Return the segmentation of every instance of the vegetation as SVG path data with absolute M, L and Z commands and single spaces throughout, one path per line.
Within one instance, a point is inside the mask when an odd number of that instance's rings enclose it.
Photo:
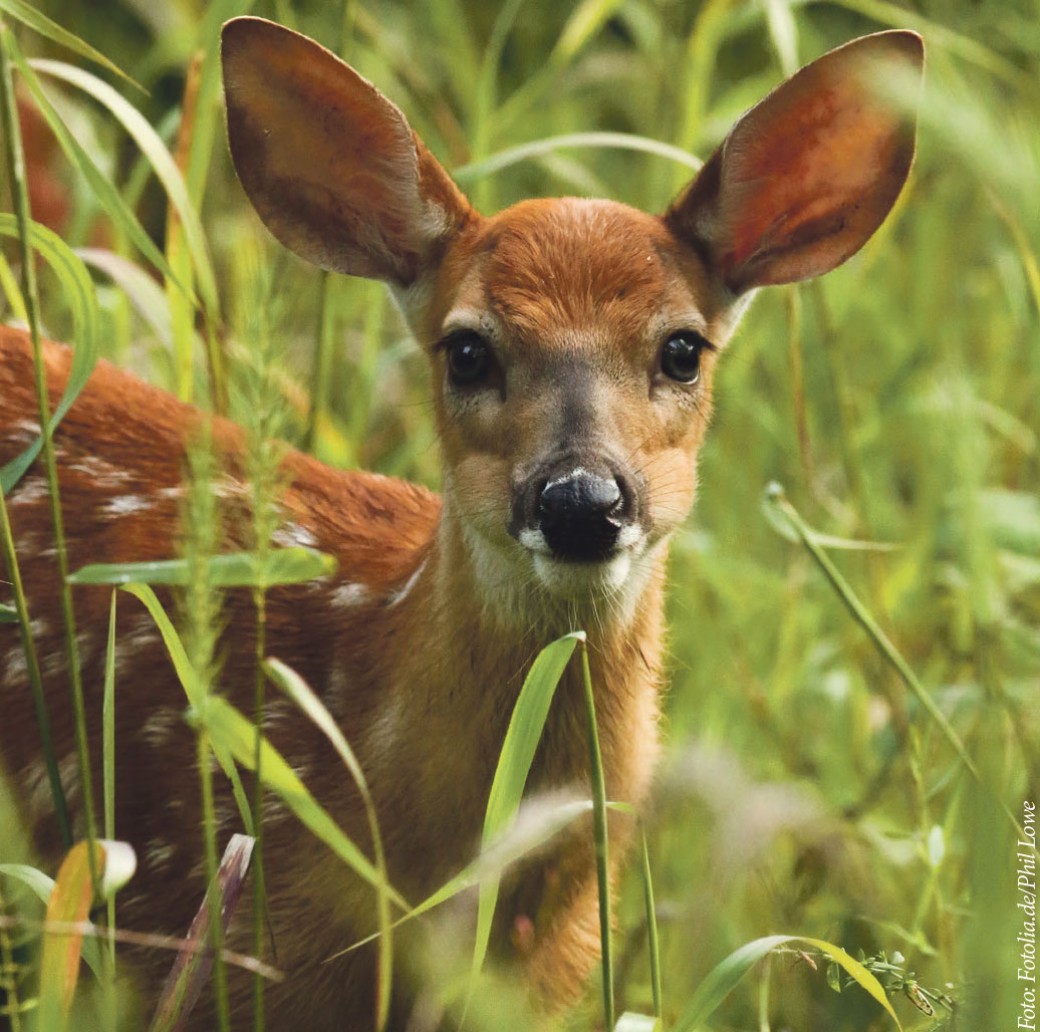
M 667 749 L 645 838 L 652 893 L 636 856 L 616 896 L 613 974 L 618 1013 L 662 1014 L 663 1028 L 859 1031 L 1015 1028 L 1024 1004 L 1015 852 L 1024 803 L 1040 796 L 1040 132 L 1040 11 L 1028 0 L 819 0 L 592 0 L 561 6 L 539 0 L 304 3 L 274 0 L 251 9 L 321 39 L 386 90 L 483 211 L 535 194 L 598 194 L 660 211 L 693 171 L 653 140 L 705 158 L 738 114 L 798 65 L 851 37 L 895 25 L 924 34 L 928 59 L 916 169 L 895 213 L 863 252 L 820 284 L 766 291 L 754 304 L 722 365 L 696 514 L 672 546 Z M 1 0 L 5 62 L 17 79 L 37 222 L 31 244 L 41 251 L 41 315 L 46 334 L 98 352 L 191 400 L 223 407 L 253 430 L 259 519 L 248 571 L 224 575 L 208 561 L 205 498 L 200 499 L 184 643 L 202 695 L 215 680 L 213 593 L 224 584 L 267 585 L 275 454 L 259 443 L 273 429 L 331 463 L 368 468 L 436 485 L 437 460 L 421 357 L 378 285 L 320 275 L 285 253 L 259 227 L 235 181 L 223 143 L 216 45 L 220 23 L 247 10 L 244 1 L 86 4 Z M 22 966 L 42 915 L 8 867 L 0 878 L 0 976 L 9 982 L 13 1028 L 32 1021 L 35 982 Z M 19 219 L 0 214 L 7 258 L 0 268 L 8 321 L 34 314 L 22 287 Z M 256 762 L 222 711 L 199 728 L 245 767 Z M 27 857 L 0 791 L 0 863 Z M 886 989 L 891 1012 L 870 996 L 865 969 L 834 960 L 837 946 L 860 958 Z M 569 1028 L 602 1028 L 604 996 L 592 990 Z M 633 149 L 601 137 L 554 138 L 609 131 L 636 135 Z M 88 879 L 99 857 L 87 849 L 75 861 Z M 33 108 L 46 111 L 61 147 L 52 144 Z M 18 213 L 18 191 L 7 183 L 3 210 Z M 110 991 L 105 957 L 86 949 Z M 313 557 L 299 557 L 298 576 L 314 576 Z

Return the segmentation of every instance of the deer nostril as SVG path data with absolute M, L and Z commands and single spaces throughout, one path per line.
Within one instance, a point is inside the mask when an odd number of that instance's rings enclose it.
M 538 501 L 539 526 L 552 551 L 561 558 L 590 561 L 606 558 L 614 550 L 620 530 L 624 496 L 616 478 L 593 475 L 582 470 L 549 480 L 541 490 Z

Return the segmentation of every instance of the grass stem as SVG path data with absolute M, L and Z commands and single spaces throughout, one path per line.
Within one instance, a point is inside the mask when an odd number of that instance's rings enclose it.
M 597 725 L 594 693 L 589 662 L 587 641 L 582 639 L 580 643 L 582 658 L 582 672 L 588 725 L 590 772 L 592 791 L 596 866 L 599 891 L 600 932 L 602 955 L 602 983 L 605 1029 L 612 1030 L 615 1024 L 615 1011 L 611 922 L 610 881 L 605 783 Z
M 19 128 L 10 61 L 10 55 L 14 42 L 9 29 L 4 24 L 0 29 L 0 79 L 3 91 L 3 118 L 9 169 L 19 228 L 19 240 L 23 277 L 23 292 L 29 323 L 42 442 L 42 452 L 46 474 L 60 584 L 59 589 L 75 725 L 75 734 L 86 834 L 92 846 L 88 849 L 93 885 L 98 886 L 94 843 L 97 837 L 80 663 L 76 634 L 76 624 L 70 586 L 67 580 L 69 571 L 68 550 L 62 513 L 41 332 L 41 314 L 35 262 L 29 239 L 31 218 L 24 152 Z M 66 811 L 66 835 L 70 838 Z M 26 624 L 22 635 L 30 633 Z

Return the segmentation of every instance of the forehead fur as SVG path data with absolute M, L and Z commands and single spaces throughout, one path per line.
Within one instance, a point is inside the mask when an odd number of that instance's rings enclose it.
M 525 201 L 483 222 L 469 252 L 482 257 L 482 279 L 487 295 L 485 300 L 516 333 L 541 333 L 549 328 L 582 327 L 604 322 L 620 326 L 648 318 L 681 281 L 674 266 L 675 241 L 659 219 L 612 201 L 565 198 Z

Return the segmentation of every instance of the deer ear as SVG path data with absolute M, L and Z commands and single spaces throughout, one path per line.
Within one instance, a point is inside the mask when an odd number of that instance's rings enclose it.
M 859 39 L 830 52 L 798 72 L 743 116 L 694 180 L 663 216 L 672 231 L 706 256 L 728 289 L 736 293 L 760 286 L 808 279 L 831 270 L 856 252 L 885 220 L 906 179 L 914 156 L 916 102 L 923 64 L 923 42 L 916 33 L 895 29 Z M 906 103 L 898 102 L 895 92 L 907 94 Z
M 400 110 L 365 79 L 319 44 L 291 30 L 259 18 L 243 17 L 226 22 L 221 39 L 230 150 L 239 179 L 262 221 L 287 248 L 322 268 L 408 286 L 433 262 L 446 241 L 476 214 L 454 183 L 413 132 Z

